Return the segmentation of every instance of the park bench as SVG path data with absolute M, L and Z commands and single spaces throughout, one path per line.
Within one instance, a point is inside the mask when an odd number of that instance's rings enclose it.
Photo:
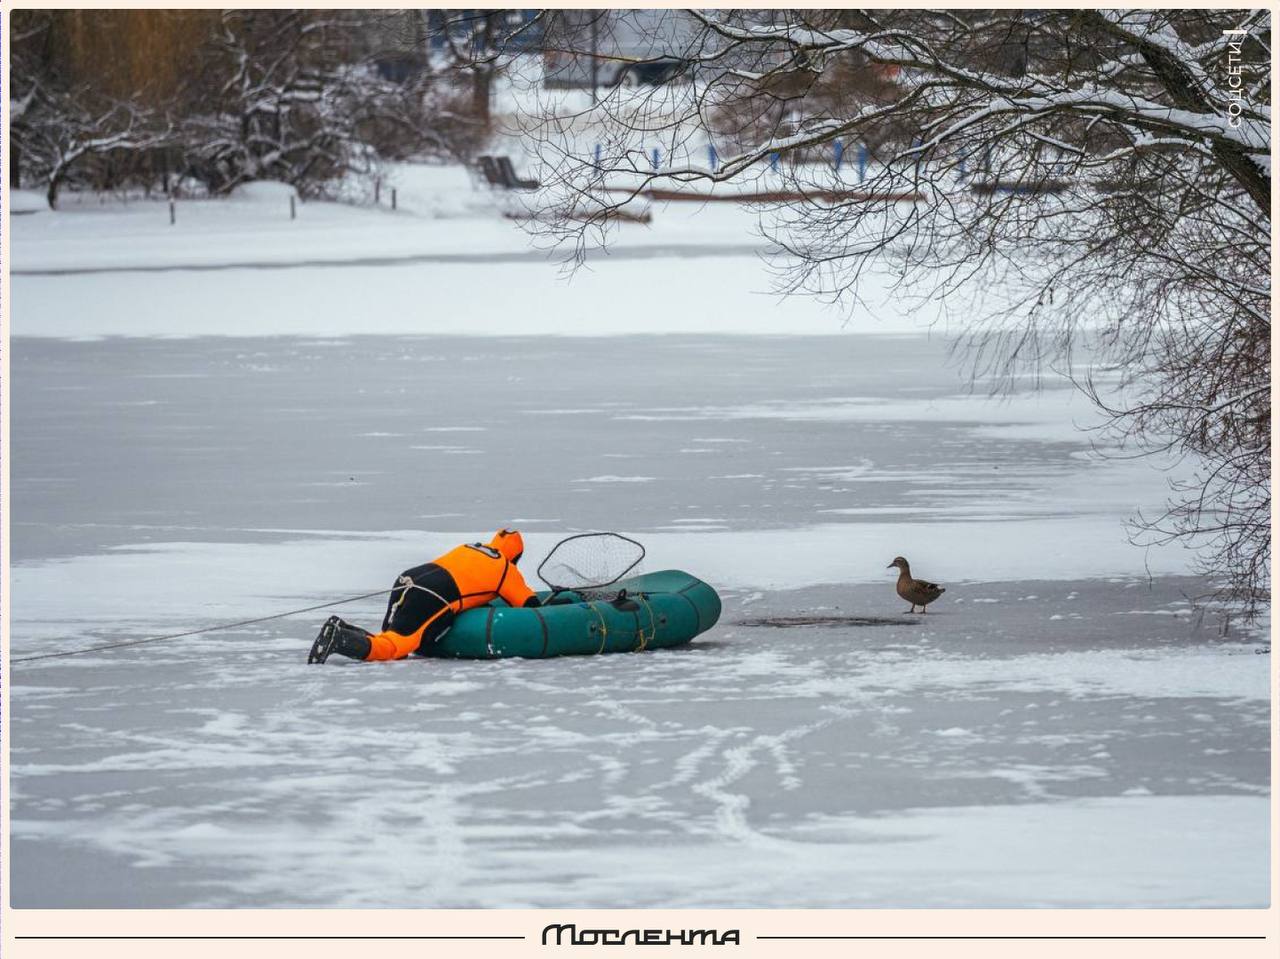
M 487 155 L 477 157 L 477 162 L 482 174 L 491 186 L 511 190 L 536 190 L 540 185 L 539 181 L 530 179 L 523 179 L 518 176 L 509 157 L 504 155 L 496 157 Z

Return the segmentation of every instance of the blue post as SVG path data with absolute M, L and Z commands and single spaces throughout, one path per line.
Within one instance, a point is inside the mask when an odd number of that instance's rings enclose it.
M 991 171 L 991 152 L 989 144 L 984 150 L 983 165 L 983 174 L 989 176 Z
M 842 142 L 838 140 L 833 142 L 834 160 L 834 169 L 838 172 L 841 166 L 844 150 Z
M 718 155 L 716 149 L 713 144 L 708 144 L 708 153 L 709 165 L 711 172 L 716 172 L 718 169 Z
M 960 156 L 958 171 L 958 177 L 963 180 L 967 177 L 967 151 L 963 151 Z
M 660 160 L 660 150 L 658 147 L 654 147 L 652 153 L 652 164 L 655 171 L 659 170 L 661 165 Z
M 770 154 L 770 168 L 773 172 L 777 172 L 779 168 L 780 154 L 776 152 Z
M 594 165 L 598 170 L 601 166 L 602 149 L 600 144 L 596 144 L 594 150 Z
M 865 143 L 861 143 L 859 147 L 857 163 L 858 167 L 858 178 L 859 184 L 865 180 L 865 175 L 869 157 L 869 152 Z

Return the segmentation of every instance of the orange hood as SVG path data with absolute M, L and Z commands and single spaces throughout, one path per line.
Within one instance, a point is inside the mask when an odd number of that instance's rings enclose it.
M 524 542 L 521 534 L 517 530 L 504 529 L 497 532 L 488 545 L 496 549 L 512 563 L 518 563 L 524 551 Z

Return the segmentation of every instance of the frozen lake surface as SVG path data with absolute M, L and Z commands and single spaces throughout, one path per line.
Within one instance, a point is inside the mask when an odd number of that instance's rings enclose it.
M 343 663 L 306 667 L 305 651 L 323 613 L 150 645 L 11 666 L 12 899 L 15 907 L 314 906 L 1266 906 L 1268 894 L 1269 661 L 1254 635 L 1202 620 L 1187 599 L 1205 590 L 1182 550 L 1138 550 L 1124 542 L 1123 519 L 1162 502 L 1165 476 L 1150 463 L 1090 456 L 1087 406 L 1065 389 L 995 404 L 963 393 L 943 343 L 920 335 L 832 337 L 406 337 L 115 339 L 86 342 L 19 337 L 12 342 L 12 657 L 63 650 L 279 612 L 390 585 L 396 573 L 456 543 L 513 523 L 526 530 L 532 567 L 561 535 L 579 529 L 618 529 L 647 543 L 647 568 L 684 567 L 719 588 L 726 606 L 719 626 L 683 650 L 551 661 Z M 905 616 L 885 564 L 898 553 L 949 589 L 926 616 Z M 381 613 L 375 599 L 339 611 L 368 625 Z M 898 620 L 878 627 L 840 622 L 855 615 Z M 783 628 L 769 623 L 788 616 L 827 621 Z

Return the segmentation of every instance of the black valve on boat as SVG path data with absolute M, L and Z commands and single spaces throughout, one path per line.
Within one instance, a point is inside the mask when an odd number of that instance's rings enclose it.
M 628 596 L 626 588 L 619 590 L 618 594 L 610 603 L 616 610 L 627 612 L 634 612 L 639 610 L 639 604 Z

